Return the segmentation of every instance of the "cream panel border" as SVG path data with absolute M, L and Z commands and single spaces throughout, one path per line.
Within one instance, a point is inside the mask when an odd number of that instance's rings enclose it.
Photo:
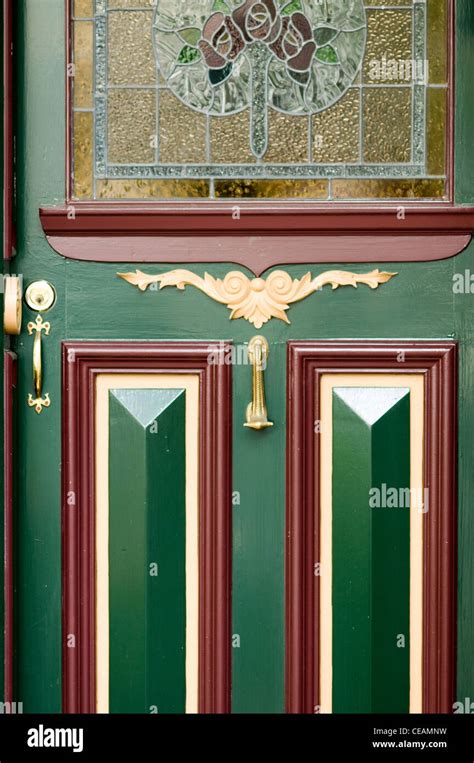
M 184 389 L 186 394 L 186 596 L 186 713 L 198 713 L 199 591 L 199 503 L 198 498 L 199 474 L 199 376 L 195 374 L 175 374 L 106 373 L 97 375 L 96 387 L 95 441 L 96 445 L 96 628 L 96 708 L 98 713 L 109 713 L 109 566 L 108 562 L 109 540 L 109 451 L 109 390 L 114 389 Z
M 332 713 L 332 508 L 332 392 L 335 387 L 401 387 L 410 389 L 410 482 L 413 503 L 410 518 L 410 713 L 422 713 L 422 647 L 423 623 L 423 514 L 417 502 L 423 493 L 424 443 L 424 376 L 420 374 L 361 373 L 335 374 L 322 374 L 320 393 L 321 426 L 320 471 L 320 536 L 321 540 L 320 561 L 321 565 L 320 592 L 320 713 Z

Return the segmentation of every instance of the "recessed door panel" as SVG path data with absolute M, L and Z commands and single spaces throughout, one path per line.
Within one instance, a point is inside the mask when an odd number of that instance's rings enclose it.
M 199 377 L 188 376 L 185 381 L 177 375 L 152 375 L 145 377 L 136 374 L 127 376 L 99 375 L 97 382 L 96 430 L 97 444 L 97 623 L 97 710 L 107 712 L 192 712 L 197 710 L 198 630 L 198 471 L 197 457 L 199 422 Z M 147 386 L 135 388 L 140 382 Z
M 419 583 L 422 572 L 422 507 L 417 503 L 422 491 L 422 462 L 416 457 L 422 453 L 423 429 L 423 376 L 349 374 L 344 377 L 328 374 L 321 378 L 322 421 L 320 465 L 322 472 L 321 533 L 321 666 L 321 710 L 337 712 L 404 712 L 420 710 L 421 653 L 419 649 L 422 603 Z
M 455 421 L 455 345 L 430 343 L 293 342 L 289 346 L 289 392 L 286 589 L 287 593 L 287 710 L 294 712 L 376 713 L 447 712 L 452 707 L 454 687 L 454 613 Z M 442 580 L 441 596 L 435 593 Z
M 208 343 L 95 343 L 77 342 L 63 345 L 65 441 L 63 470 L 65 502 L 63 513 L 64 596 L 63 629 L 65 634 L 63 660 L 64 710 L 71 712 L 161 713 L 228 712 L 230 703 L 230 366 L 221 361 L 216 368 L 208 363 Z M 217 362 L 228 351 L 225 344 L 216 349 Z

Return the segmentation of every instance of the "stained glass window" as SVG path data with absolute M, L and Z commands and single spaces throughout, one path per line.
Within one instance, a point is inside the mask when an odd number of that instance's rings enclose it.
M 298 198 L 318 200 L 423 198 L 438 199 L 446 197 L 448 58 L 448 0 L 266 0 L 73 0 L 72 137 L 73 198 L 81 199 Z

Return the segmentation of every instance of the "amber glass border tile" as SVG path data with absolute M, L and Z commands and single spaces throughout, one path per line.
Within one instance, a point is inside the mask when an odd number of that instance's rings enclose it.
M 98 200 L 113 199 L 158 199 L 208 198 L 210 193 L 210 184 L 208 180 L 181 179 L 177 180 L 171 179 L 150 180 L 145 179 L 141 180 L 97 180 L 97 196 Z
M 430 175 L 444 175 L 446 170 L 446 135 L 447 113 L 447 90 L 444 88 L 429 88 L 427 91 L 427 173 Z
M 448 0 L 427 0 L 427 52 L 429 68 L 429 80 L 430 84 L 446 84 L 448 68 L 447 57 L 448 48 L 447 41 L 448 13 Z
M 389 7 L 404 6 L 410 6 L 413 4 L 413 0 L 381 0 L 380 3 L 374 2 L 374 0 L 364 0 L 366 6 L 370 6 L 381 5 Z
M 337 180 L 332 181 L 332 194 L 334 199 L 362 199 L 385 200 L 412 199 L 441 199 L 445 197 L 446 187 L 444 180 L 417 179 L 395 180 L 388 179 L 360 180 Z
M 318 199 L 328 199 L 328 183 L 327 179 L 309 180 L 257 180 L 247 179 L 235 180 L 215 180 L 215 198 L 295 198 Z
M 93 132 L 94 118 L 92 112 L 76 112 L 74 115 L 74 148 L 73 153 L 74 165 L 73 188 L 73 197 L 77 199 L 88 198 L 92 198 L 94 182 L 93 177 Z
M 93 80 L 94 76 L 93 67 L 94 53 L 93 55 L 94 35 L 94 27 L 95 25 L 93 21 L 75 21 L 73 26 L 74 38 L 74 85 L 73 89 L 74 97 L 73 102 L 74 108 L 78 108 L 93 109 Z
M 73 0 L 73 16 L 76 18 L 92 18 L 94 14 L 94 0 Z

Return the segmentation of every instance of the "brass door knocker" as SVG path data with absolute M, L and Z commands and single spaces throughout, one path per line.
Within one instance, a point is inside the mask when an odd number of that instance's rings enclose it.
M 269 347 L 268 342 L 263 336 L 257 335 L 250 340 L 248 346 L 248 353 L 250 361 L 252 365 L 252 400 L 248 405 L 246 411 L 246 421 L 243 426 L 254 429 L 259 430 L 273 426 L 273 422 L 268 421 L 268 416 L 265 399 L 264 378 L 264 373 L 269 353 Z

